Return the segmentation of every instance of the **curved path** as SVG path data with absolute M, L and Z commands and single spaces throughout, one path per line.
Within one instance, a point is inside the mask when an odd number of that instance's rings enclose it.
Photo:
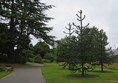
M 45 81 L 41 73 L 40 66 L 41 68 L 41 66 L 37 64 L 35 65 L 29 66 L 25 66 L 18 68 L 14 69 L 14 70 L 11 74 L 4 78 L 0 79 L 0 83 L 45 83 Z

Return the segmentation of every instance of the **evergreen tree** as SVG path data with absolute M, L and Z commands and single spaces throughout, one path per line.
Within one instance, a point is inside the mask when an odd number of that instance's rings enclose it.
M 95 33 L 96 38 L 95 36 L 94 40 L 95 38 L 94 46 L 95 48 L 94 49 L 96 53 L 96 55 L 97 61 L 100 63 L 97 63 L 101 66 L 101 70 L 103 73 L 103 69 L 104 63 L 108 63 L 107 60 L 109 57 L 109 53 L 107 51 L 106 47 L 108 44 L 107 39 L 108 39 L 105 32 L 102 30 L 98 31 Z M 109 60 L 109 62 L 110 62 L 110 61 Z
M 7 34 L 6 32 L 6 36 L 9 35 L 9 39 L 6 40 L 10 41 L 7 43 L 7 46 L 9 50 L 6 49 L 4 50 L 7 50 L 6 53 L 8 56 L 8 60 L 12 60 L 14 62 L 16 55 L 20 56 L 21 57 L 23 49 L 28 49 L 31 39 L 30 40 L 30 35 L 32 35 L 37 38 L 44 39 L 42 40 L 48 41 L 53 37 L 46 34 L 52 29 L 51 27 L 47 27 L 47 22 L 53 18 L 47 17 L 47 14 L 45 14 L 45 11 L 52 7 L 51 5 L 47 5 L 43 3 L 39 0 L 1 0 L 0 3 L 0 28 L 4 26 L 2 26 L 3 22 L 6 26 L 5 26 L 8 32 Z
M 85 75 L 85 66 L 84 65 L 86 64 L 86 60 L 87 60 L 86 56 L 87 50 L 90 48 L 86 48 L 87 40 L 86 42 L 86 37 L 88 34 L 83 32 L 85 31 L 85 30 L 89 24 L 89 23 L 85 26 L 83 26 L 83 21 L 85 18 L 85 14 L 83 18 L 82 13 L 83 13 L 82 10 L 81 10 L 77 12 L 79 12 L 79 15 L 77 14 L 76 13 L 77 17 L 78 22 L 79 20 L 80 25 L 75 25 L 74 23 L 72 24 L 76 27 L 77 41 L 78 39 L 77 45 L 78 43 L 77 48 L 79 57 L 80 65 L 81 63 L 82 73 L 83 78 Z

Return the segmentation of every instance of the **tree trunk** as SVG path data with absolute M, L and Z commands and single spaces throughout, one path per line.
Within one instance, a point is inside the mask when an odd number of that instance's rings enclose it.
M 101 63 L 101 72 L 105 71 L 103 69 L 103 63 Z
M 86 76 L 85 75 L 84 68 L 84 63 L 82 63 L 82 77 Z

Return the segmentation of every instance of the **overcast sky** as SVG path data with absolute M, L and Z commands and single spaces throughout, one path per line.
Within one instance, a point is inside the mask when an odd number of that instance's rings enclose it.
M 42 2 L 44 2 L 48 5 L 52 5 L 56 6 L 47 11 L 48 16 L 50 16 L 54 18 L 54 19 L 49 22 L 49 26 L 51 26 L 53 27 L 53 31 L 50 32 L 50 34 L 56 36 L 56 39 L 60 39 L 66 36 L 65 35 L 63 32 L 64 30 L 65 32 L 65 28 L 70 21 L 70 23 L 75 22 L 75 23 L 77 22 L 76 17 L 76 15 L 80 9 L 83 10 L 83 14 L 87 15 L 86 16 L 86 18 L 84 22 L 86 25 L 86 23 L 90 23 L 90 27 L 93 26 L 95 26 L 101 29 L 104 29 L 108 37 L 108 42 L 110 42 L 110 44 L 108 44 L 114 48 L 116 48 L 118 43 L 118 15 L 118 0 L 42 0 Z M 36 43 L 36 40 L 34 40 L 33 43 Z

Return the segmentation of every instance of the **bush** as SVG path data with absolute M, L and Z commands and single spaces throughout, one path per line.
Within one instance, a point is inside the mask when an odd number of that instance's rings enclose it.
M 14 63 L 25 64 L 27 62 L 27 58 L 23 55 L 19 55 L 18 57 L 18 54 L 15 58 L 15 63 L 14 61 L 14 60 L 10 60 L 11 63 Z
M 34 58 L 34 62 L 37 63 L 42 63 L 42 59 L 40 55 L 36 55 Z
M 47 59 L 46 59 L 41 60 L 45 63 L 51 63 L 51 61 Z
M 57 63 L 62 62 L 64 62 L 64 59 L 62 58 L 57 58 L 56 61 Z
M 50 60 L 50 62 L 53 62 L 54 60 L 54 58 L 51 53 L 47 53 L 44 57 L 44 60 Z
M 28 58 L 28 62 L 34 62 L 34 58 Z

